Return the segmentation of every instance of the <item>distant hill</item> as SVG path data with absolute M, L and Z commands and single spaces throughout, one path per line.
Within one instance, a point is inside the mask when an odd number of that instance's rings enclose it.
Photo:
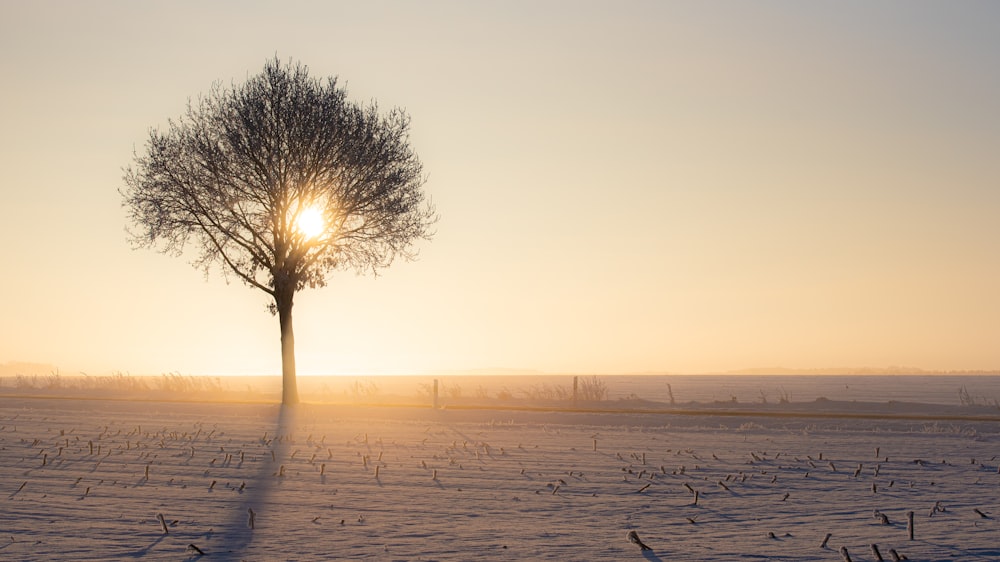
M 1000 370 L 927 370 L 915 367 L 894 366 L 880 368 L 862 367 L 816 368 L 808 369 L 796 369 L 780 367 L 760 368 L 752 368 L 729 371 L 720 374 L 733 375 L 995 375 L 1000 374 Z
M 53 365 L 39 363 L 21 362 L 7 362 L 0 365 L 0 376 L 33 375 L 49 375 L 53 373 L 58 372 L 58 368 Z

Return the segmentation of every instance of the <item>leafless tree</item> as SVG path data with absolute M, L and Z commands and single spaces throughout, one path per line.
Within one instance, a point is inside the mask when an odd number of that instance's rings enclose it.
M 292 321 L 293 295 L 303 288 L 324 286 L 333 270 L 344 269 L 376 273 L 397 258 L 414 259 L 414 241 L 430 238 L 436 212 L 422 190 L 424 180 L 421 163 L 409 145 L 409 115 L 397 108 L 382 114 L 374 101 L 366 106 L 348 101 L 346 90 L 333 78 L 322 80 L 310 77 L 306 65 L 269 59 L 261 73 L 231 87 L 213 86 L 209 93 L 189 102 L 186 113 L 162 130 L 152 129 L 145 148 L 124 171 L 125 187 L 120 190 L 131 224 L 129 231 L 132 244 L 180 256 L 189 245 L 199 252 L 194 264 L 208 272 L 213 266 L 272 297 L 270 309 L 280 320 L 284 404 L 298 403 Z

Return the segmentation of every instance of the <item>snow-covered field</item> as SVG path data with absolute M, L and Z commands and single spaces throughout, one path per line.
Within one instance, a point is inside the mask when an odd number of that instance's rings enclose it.
M 587 412 L 338 405 L 307 405 L 285 410 L 276 405 L 0 397 L 0 560 L 116 560 L 138 558 L 173 560 L 307 560 L 330 559 L 421 560 L 844 560 L 877 560 L 872 544 L 886 561 L 895 553 L 911 560 L 999 560 L 1000 550 L 1000 423 L 989 419 L 867 418 L 808 417 L 808 405 L 787 417 L 761 416 L 749 411 L 709 414 Z M 632 530 L 653 550 L 643 551 L 625 538 Z M 909 538 L 907 514 L 913 512 L 913 540 Z

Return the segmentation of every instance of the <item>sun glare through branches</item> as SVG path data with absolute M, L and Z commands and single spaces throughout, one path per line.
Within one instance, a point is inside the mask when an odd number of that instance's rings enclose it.
M 314 207 L 310 207 L 303 210 L 299 215 L 296 221 L 296 228 L 306 239 L 313 239 L 319 237 L 324 231 L 326 227 L 326 223 L 321 209 Z

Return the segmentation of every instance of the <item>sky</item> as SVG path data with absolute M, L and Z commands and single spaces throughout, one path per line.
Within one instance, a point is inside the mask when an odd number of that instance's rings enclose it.
M 398 374 L 520 368 L 552 373 L 706 373 L 748 368 L 911 367 L 934 370 L 1000 370 L 1000 4 L 994 2 L 850 1 L 673 2 L 669 1 L 175 2 L 0 0 L 0 300 L 0 361 L 54 365 L 63 374 L 277 374 L 281 371 L 278 323 L 264 293 L 191 267 L 195 253 L 179 258 L 129 247 L 121 195 L 123 168 L 143 149 L 151 128 L 162 128 L 215 83 L 241 83 L 275 57 L 305 63 L 314 77 L 337 76 L 353 100 L 403 108 L 412 118 L 411 144 L 425 166 L 426 191 L 440 215 L 432 241 L 418 243 L 419 259 L 395 263 L 376 278 L 336 271 L 327 287 L 297 294 L 294 315 L 299 374 Z

